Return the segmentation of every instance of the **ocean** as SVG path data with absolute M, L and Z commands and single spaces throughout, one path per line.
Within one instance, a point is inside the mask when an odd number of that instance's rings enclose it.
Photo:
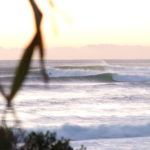
M 49 83 L 45 84 L 41 75 L 38 61 L 34 60 L 32 63 L 29 73 L 21 89 L 18 93 L 13 102 L 14 107 L 21 122 L 21 127 L 28 130 L 38 130 L 43 131 L 47 130 L 56 131 L 58 138 L 63 136 L 67 138 L 71 139 L 71 143 L 74 148 L 79 148 L 82 144 L 89 150 L 149 150 L 150 140 L 150 60 L 57 60 L 45 61 L 46 67 L 46 71 L 50 79 Z M 13 80 L 15 69 L 18 62 L 16 61 L 0 60 L 0 83 L 4 86 L 6 91 L 8 92 Z M 5 101 L 1 94 L 0 96 L 0 118 L 5 107 Z M 11 125 L 13 123 L 13 119 L 10 113 L 7 118 L 7 123 Z

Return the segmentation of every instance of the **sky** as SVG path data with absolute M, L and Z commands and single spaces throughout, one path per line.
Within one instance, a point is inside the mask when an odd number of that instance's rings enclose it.
M 108 57 L 111 58 L 128 58 L 130 54 L 135 59 L 141 57 L 139 52 L 137 56 L 135 52 L 137 46 L 143 46 L 143 53 L 142 58 L 150 58 L 150 52 L 147 51 L 147 47 L 150 47 L 150 10 L 149 8 L 150 4 L 150 0 L 53 0 L 58 8 L 53 12 L 52 11 L 49 5 L 49 0 L 35 0 L 40 8 L 44 15 L 42 22 L 42 27 L 44 42 L 45 47 L 47 48 L 48 58 L 51 59 L 68 59 L 68 58 L 68 56 L 64 56 L 66 47 L 71 47 L 68 52 L 72 54 L 69 59 L 81 59 L 79 58 L 90 59 L 107 58 L 108 51 L 111 55 Z M 35 32 L 34 30 L 34 26 L 32 10 L 28 0 L 0 0 L 0 16 L 1 20 L 0 27 L 0 48 L 8 48 L 9 50 L 1 51 L 0 54 L 0 59 L 7 57 L 11 59 L 10 52 L 10 48 L 16 54 L 16 58 L 22 53 L 21 49 L 23 49 L 31 39 Z M 83 57 L 83 52 L 81 55 L 82 48 L 84 48 L 88 45 L 97 45 L 97 47 L 104 44 L 107 45 L 116 45 L 125 47 L 132 46 L 123 51 L 127 56 L 121 55 L 123 49 L 120 49 L 120 55 L 116 54 L 115 50 L 109 48 L 109 51 L 101 48 L 98 52 L 95 50 L 92 56 Z M 59 33 L 57 36 L 54 36 L 52 28 L 52 22 L 51 17 L 52 13 L 54 14 L 56 20 Z M 59 48 L 60 55 L 55 54 L 55 57 L 50 55 L 56 47 Z M 91 53 L 91 49 L 87 49 L 87 53 Z M 96 57 L 102 53 L 104 57 Z M 71 19 L 71 23 L 66 21 L 68 18 Z M 77 57 L 71 57 L 75 55 Z M 79 49 L 80 46 L 81 52 Z

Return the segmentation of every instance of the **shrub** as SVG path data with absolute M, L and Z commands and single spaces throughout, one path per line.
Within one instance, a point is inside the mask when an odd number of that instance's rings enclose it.
M 0 127 L 0 150 L 13 150 L 16 144 L 16 140 L 14 134 L 11 129 L 11 128 L 4 127 Z
M 73 149 L 69 144 L 69 140 L 63 138 L 59 140 L 56 139 L 56 133 L 52 133 L 48 131 L 44 134 L 43 132 L 32 132 L 25 137 L 25 149 L 28 150 L 73 150 Z
M 0 127 L 0 150 L 73 150 L 73 149 L 70 145 L 70 140 L 68 139 L 63 138 L 59 139 L 56 138 L 56 132 L 52 133 L 49 131 L 45 132 L 47 133 L 39 132 L 34 132 L 34 131 L 28 134 L 25 134 L 25 132 L 19 129 L 14 129 L 6 127 Z M 82 147 L 78 150 L 86 150 L 86 148 L 84 146 L 80 146 Z

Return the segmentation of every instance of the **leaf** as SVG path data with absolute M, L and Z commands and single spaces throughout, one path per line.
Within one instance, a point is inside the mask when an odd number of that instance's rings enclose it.
M 29 46 L 25 51 L 23 55 L 18 68 L 17 67 L 16 75 L 13 81 L 12 88 L 11 86 L 11 91 L 9 97 L 8 96 L 9 101 L 11 101 L 17 92 L 20 88 L 25 78 L 25 76 L 26 76 L 29 69 L 30 64 L 31 60 L 35 45 L 37 38 L 37 34 Z
M 49 1 L 51 8 L 52 8 L 56 7 L 55 6 L 52 0 Z
M 2 95 L 3 95 L 5 99 L 8 99 L 8 97 L 5 92 L 1 84 L 0 86 L 0 91 Z
M 64 19 L 66 22 L 71 24 L 72 23 L 72 19 L 67 15 L 66 14 L 63 10 L 58 7 L 54 8 L 57 10 Z
M 65 14 L 63 10 L 62 10 L 54 4 L 52 0 L 48 1 L 50 2 L 50 5 L 53 11 L 54 9 L 59 12 L 61 16 L 65 19 L 67 23 L 72 23 L 72 19 L 67 15 Z
M 16 74 L 12 84 L 10 92 L 8 96 L 7 95 L 3 89 L 1 85 L 0 87 L 0 91 L 7 101 L 8 102 L 8 106 L 11 106 L 11 102 L 14 97 L 22 85 L 28 72 L 30 65 L 35 46 L 37 46 L 39 47 L 40 55 L 40 60 L 42 71 L 42 73 L 45 79 L 46 82 L 48 78 L 46 75 L 45 67 L 43 59 L 44 55 L 44 50 L 41 36 L 40 27 L 41 22 L 42 14 L 35 3 L 34 0 L 30 0 L 30 2 L 32 6 L 35 17 L 36 28 L 37 30 L 35 35 L 33 39 L 29 45 L 25 50 L 21 60 L 18 67 L 16 71 Z
M 51 12 L 51 18 L 52 32 L 54 36 L 56 36 L 60 33 L 59 32 L 56 19 L 54 15 L 53 9 Z
M 35 19 L 34 17 L 35 20 L 37 32 L 40 30 L 40 26 L 42 15 L 41 11 L 39 9 L 34 1 L 35 0 L 30 0 L 31 5 L 34 13 Z
M 72 23 L 72 22 L 71 18 L 66 15 L 61 9 L 54 4 L 52 0 L 50 0 L 49 3 L 52 10 L 51 13 L 51 17 L 52 31 L 55 36 L 57 36 L 59 32 L 57 31 L 59 31 L 58 28 L 55 16 L 54 15 L 54 11 L 57 11 L 64 19 L 67 23 Z
M 40 57 L 40 61 L 42 73 L 43 76 L 46 83 L 48 81 L 48 77 L 45 70 L 45 67 L 43 59 L 44 57 L 44 51 L 42 38 L 40 29 L 40 25 L 42 17 L 42 14 L 38 8 L 36 4 L 33 0 L 30 0 L 33 10 L 35 18 L 36 27 L 37 31 L 37 39 L 36 43 L 37 42 L 36 44 L 39 48 Z

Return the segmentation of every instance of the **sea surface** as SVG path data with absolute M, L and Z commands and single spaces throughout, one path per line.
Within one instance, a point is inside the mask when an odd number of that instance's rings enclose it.
M 28 130 L 40 130 L 44 131 L 47 130 L 56 131 L 58 138 L 62 136 L 71 139 L 71 143 L 76 149 L 82 145 L 86 146 L 88 150 L 150 150 L 150 60 L 59 60 L 45 61 L 46 67 L 46 71 L 50 79 L 49 83 L 45 83 L 42 77 L 38 61 L 33 61 L 31 68 L 22 88 L 18 93 L 13 102 L 14 107 L 21 122 L 21 127 L 22 127 Z M 4 61 L 0 60 L 0 83 L 4 86 L 6 91 L 9 93 L 18 61 Z M 1 94 L 0 96 L 0 116 L 2 116 L 5 106 L 5 101 Z M 14 120 L 10 113 L 7 117 L 7 124 L 13 124 Z

